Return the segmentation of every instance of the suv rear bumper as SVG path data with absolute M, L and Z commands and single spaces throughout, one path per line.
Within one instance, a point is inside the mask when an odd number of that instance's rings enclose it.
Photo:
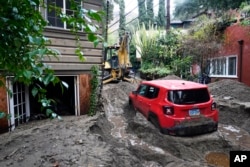
M 210 121 L 208 122 L 203 123 L 196 125 L 177 125 L 171 128 L 163 128 L 161 129 L 162 133 L 171 135 L 184 136 L 189 136 L 201 134 L 212 132 L 217 130 L 218 126 L 218 122 Z

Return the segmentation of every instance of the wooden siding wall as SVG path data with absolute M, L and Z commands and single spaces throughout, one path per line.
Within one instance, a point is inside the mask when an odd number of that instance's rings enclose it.
M 68 30 L 63 29 L 55 27 L 46 27 L 44 34 L 47 38 L 49 38 L 51 42 L 50 47 L 59 51 L 60 55 L 57 58 L 50 56 L 47 57 L 43 60 L 55 70 L 56 74 L 71 75 L 82 74 L 90 71 L 90 68 L 94 65 L 100 65 L 102 62 L 102 44 L 100 44 L 95 48 L 92 42 L 88 41 L 85 32 L 79 32 L 80 38 L 80 44 L 83 49 L 85 60 L 84 62 L 81 62 L 78 57 L 75 53 L 76 45 L 75 36 Z M 90 1 L 84 1 L 83 5 L 85 9 L 102 10 L 102 0 L 97 0 L 93 1 L 89 0 Z M 103 30 L 99 30 L 100 35 Z

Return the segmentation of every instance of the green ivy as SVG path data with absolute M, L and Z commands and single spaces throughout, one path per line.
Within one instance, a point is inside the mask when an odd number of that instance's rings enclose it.
M 37 9 L 39 5 L 40 1 L 38 0 L 21 0 L 17 1 L 11 0 L 1 2 L 0 11 L 0 34 L 1 38 L 0 43 L 0 69 L 2 70 L 0 76 L 1 78 L 5 78 L 7 76 L 14 76 L 11 78 L 13 83 L 16 82 L 22 83 L 28 86 L 32 85 L 36 81 L 40 81 L 42 84 L 47 85 L 51 83 L 55 84 L 61 82 L 58 78 L 54 76 L 54 71 L 47 65 L 43 61 L 47 55 L 51 55 L 55 57 L 59 54 L 56 50 L 48 48 L 47 46 L 50 42 L 43 34 L 44 29 L 47 23 L 41 15 L 41 14 Z M 46 92 L 40 89 L 42 87 L 36 85 L 31 89 L 39 89 L 38 93 L 42 95 L 39 97 L 44 97 Z M 10 92 L 7 88 L 3 80 L 0 80 L 1 86 L 6 87 L 7 91 Z
M 98 74 L 99 70 L 98 66 L 92 66 L 91 69 L 91 87 L 90 102 L 90 106 L 88 114 L 90 116 L 92 116 L 96 114 L 96 108 L 98 100 L 97 94 L 97 90 L 99 85 Z

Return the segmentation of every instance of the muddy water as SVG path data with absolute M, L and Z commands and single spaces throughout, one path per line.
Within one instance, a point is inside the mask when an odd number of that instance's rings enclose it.
M 119 138 L 121 142 L 122 141 L 128 141 L 130 145 L 135 146 L 142 147 L 143 149 L 150 150 L 156 153 L 161 154 L 166 154 L 166 152 L 162 149 L 158 147 L 153 146 L 148 143 L 147 143 L 140 139 L 136 136 L 131 134 L 126 133 L 126 129 L 127 125 L 126 120 L 125 122 L 124 117 L 120 116 L 115 116 L 109 115 L 108 118 L 109 121 L 114 125 L 112 129 L 111 130 L 111 135 L 116 138 Z
M 249 133 L 242 129 L 235 126 L 230 125 L 226 125 L 220 124 L 218 130 L 219 134 L 222 138 L 230 143 L 240 150 L 249 150 L 250 148 L 250 137 Z M 205 158 L 208 164 L 212 165 L 216 167 L 229 167 L 229 152 L 228 154 L 221 152 L 208 152 L 210 153 L 206 154 Z
M 113 124 L 113 128 L 111 130 L 111 135 L 116 138 L 119 139 L 120 142 L 124 142 L 129 144 L 129 145 L 141 147 L 141 148 L 152 151 L 159 154 L 166 154 L 166 152 L 160 148 L 150 145 L 152 144 L 147 143 L 141 139 L 140 139 L 136 136 L 132 134 L 126 133 L 126 128 L 128 125 L 124 117 L 124 109 L 123 107 L 127 105 L 127 100 L 128 102 L 127 96 L 128 95 L 123 92 L 117 92 L 119 94 L 113 94 L 116 93 L 115 89 L 109 90 L 111 89 L 104 89 L 109 93 L 107 98 L 107 102 L 105 106 L 105 114 L 108 120 Z M 118 91 L 122 91 L 119 88 Z
M 111 130 L 111 135 L 116 138 L 117 138 L 121 141 L 129 142 L 130 145 L 140 147 L 147 150 L 163 155 L 170 155 L 170 153 L 165 151 L 162 149 L 158 147 L 156 147 L 146 142 L 134 135 L 127 133 L 126 132 L 127 123 L 124 117 L 120 115 L 115 116 L 111 114 L 107 116 L 108 120 L 113 124 L 113 128 Z M 245 131 L 239 128 L 230 125 L 226 125 L 220 124 L 218 130 L 218 135 L 223 139 L 224 139 L 237 147 L 237 146 L 242 150 L 246 149 L 250 149 L 250 134 Z M 208 165 L 210 165 L 214 167 L 229 167 L 229 152 L 221 152 L 211 151 L 204 155 L 204 159 Z M 153 164 L 148 164 L 144 166 L 149 166 Z
M 219 152 L 212 152 L 208 153 L 205 157 L 205 158 L 208 164 L 218 167 L 229 167 L 229 156 L 227 154 Z

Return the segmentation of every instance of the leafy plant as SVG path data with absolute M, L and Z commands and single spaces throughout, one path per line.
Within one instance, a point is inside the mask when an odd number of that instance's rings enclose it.
M 192 62 L 192 57 L 190 56 L 187 56 L 183 57 L 179 57 L 175 59 L 171 62 L 171 68 L 174 74 L 178 76 L 182 76 L 180 77 L 185 78 L 189 77 L 190 73 L 190 66 Z
M 180 48 L 179 50 L 179 54 L 183 57 L 190 56 L 192 57 L 192 61 L 199 64 L 201 69 L 201 72 L 205 72 L 205 68 L 207 67 L 207 60 L 208 60 L 218 53 L 219 50 L 224 39 L 223 36 L 223 29 L 224 31 L 226 25 L 229 24 L 231 16 L 228 14 L 224 14 L 226 15 L 222 18 L 209 18 L 206 16 L 201 16 L 195 21 L 187 34 L 183 35 Z
M 146 76 L 150 76 L 151 79 L 154 79 L 158 77 L 163 77 L 169 74 L 174 72 L 172 66 L 171 67 L 172 62 L 179 58 L 178 52 L 180 47 L 180 36 L 181 32 L 174 30 L 169 30 L 166 34 L 166 30 L 156 30 L 152 27 L 148 30 L 144 27 L 146 26 L 142 26 L 134 32 L 133 39 L 133 44 L 136 46 L 137 50 L 141 55 L 141 62 L 142 62 L 140 71 L 146 75 Z
M 241 21 L 241 25 L 245 26 L 249 26 L 250 24 L 249 15 L 250 17 L 250 3 L 248 2 L 242 2 L 240 7 L 240 11 L 241 15 L 245 18 Z
M 35 8 L 39 6 L 39 0 L 21 0 L 19 1 L 5 1 L 1 3 L 0 10 L 0 16 L 1 14 L 0 22 L 1 26 L 0 29 L 1 34 L 0 47 L 0 60 L 1 78 L 5 78 L 7 76 L 12 76 L 12 82 L 18 82 L 22 83 L 26 85 L 30 85 L 37 80 L 46 85 L 51 82 L 55 84 L 60 82 L 59 78 L 54 76 L 54 73 L 49 66 L 42 62 L 45 56 L 50 55 L 57 57 L 58 51 L 47 47 L 49 41 L 43 34 L 43 30 L 47 23 L 42 17 L 40 12 Z M 5 87 L 9 91 L 5 85 L 4 80 L 0 80 L 1 84 L 0 85 Z M 41 94 L 45 93 L 44 91 L 40 91 Z M 35 86 L 33 89 L 40 88 Z
M 99 82 L 98 77 L 98 73 L 99 71 L 98 66 L 92 66 L 91 69 L 91 87 L 90 102 L 90 106 L 89 110 L 88 115 L 92 116 L 96 114 L 96 108 L 98 100 L 97 96 L 98 92 L 97 93 L 98 89 Z

